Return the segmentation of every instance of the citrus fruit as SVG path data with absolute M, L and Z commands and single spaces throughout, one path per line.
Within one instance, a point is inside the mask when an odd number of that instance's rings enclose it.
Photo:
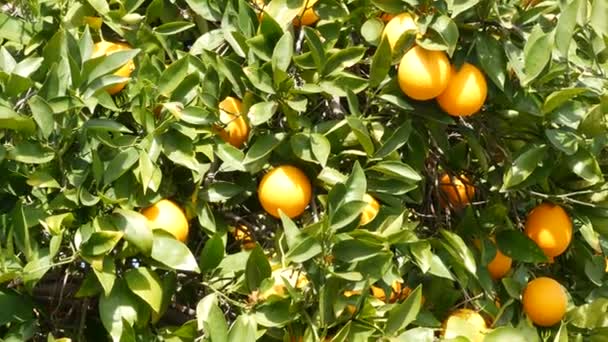
M 115 52 L 125 50 L 130 50 L 131 48 L 129 45 L 121 43 L 115 43 L 104 41 L 94 44 L 92 53 L 91 58 L 97 58 L 105 55 L 109 55 Z M 136 67 L 131 59 L 127 63 L 114 72 L 114 75 L 124 77 L 129 77 L 134 69 Z M 113 95 L 119 92 L 126 86 L 127 82 L 123 82 L 121 83 L 115 84 L 107 87 L 106 90 L 109 94 Z
M 561 255 L 568 247 L 572 238 L 572 223 L 568 214 L 561 206 L 550 203 L 542 203 L 533 209 L 528 215 L 525 225 L 525 234 L 537 244 L 542 249 L 546 256 L 552 258 Z
M 381 16 L 381 19 L 386 22 L 388 21 L 383 31 L 383 35 L 387 38 L 391 48 L 393 50 L 399 39 L 405 32 L 410 30 L 417 31 L 417 25 L 412 15 L 406 12 L 398 15 L 385 14 Z
M 250 250 L 254 248 L 256 244 L 254 239 L 248 227 L 243 225 L 239 225 L 239 226 L 232 228 L 232 233 L 236 241 L 240 242 L 243 249 L 246 250 Z
M 485 332 L 488 330 L 485 320 L 478 312 L 470 309 L 459 309 L 452 313 L 443 323 L 442 337 L 446 339 L 452 339 L 461 336 L 467 337 L 471 342 L 479 342 L 483 341 Z
M 487 84 L 484 75 L 478 68 L 473 65 L 465 62 L 458 71 L 453 67 L 448 85 L 442 93 L 437 97 L 437 101 L 440 107 L 447 113 L 453 116 L 469 116 L 479 111 L 484 104 L 487 94 Z
M 376 216 L 379 211 L 380 206 L 377 200 L 368 194 L 365 194 L 362 200 L 368 203 L 366 207 L 362 211 L 360 221 L 360 225 L 365 225 L 372 221 Z
M 313 6 L 317 3 L 318 0 L 304 0 L 305 5 L 300 11 L 294 19 L 292 23 L 296 26 L 309 26 L 315 23 L 319 20 L 319 17 L 314 10 Z
M 418 46 L 414 46 L 403 55 L 398 68 L 398 82 L 401 89 L 407 96 L 416 100 L 428 100 L 436 97 L 442 93 L 446 88 L 450 79 L 450 71 L 451 67 L 446 54 L 442 51 L 431 51 Z
M 524 311 L 535 324 L 545 327 L 553 326 L 561 320 L 566 312 L 567 300 L 566 294 L 559 283 L 553 279 L 546 277 L 539 277 L 529 282 L 524 290 L 522 299 Z
M 142 210 L 141 212 L 148 220 L 150 229 L 162 229 L 170 233 L 177 239 L 183 242 L 187 239 L 189 227 L 188 222 L 184 213 L 181 208 L 171 201 L 166 199 L 164 199 L 157 202 L 151 206 Z
M 301 289 L 305 287 L 309 282 L 309 281 L 305 273 L 297 270 L 291 267 L 280 267 L 272 271 L 273 286 L 269 289 L 265 291 L 261 294 L 260 298 L 263 299 L 267 298 L 272 295 L 283 296 L 287 295 L 287 291 L 284 280 L 285 279 L 290 286 L 297 289 Z
M 245 120 L 241 101 L 233 97 L 229 96 L 219 103 L 219 107 L 220 113 L 219 118 L 224 127 L 219 130 L 219 134 L 222 139 L 237 148 L 240 148 L 247 139 L 249 132 L 249 126 Z
M 304 211 L 311 199 L 311 185 L 309 180 L 305 174 L 299 169 L 293 166 L 287 165 L 274 168 L 263 177 L 258 188 L 258 196 L 260 203 L 266 212 L 275 217 L 279 218 L 279 209 L 286 215 L 291 218 L 298 216 Z
M 503 278 L 511 269 L 512 263 L 512 259 L 504 254 L 496 247 L 496 255 L 492 260 L 487 266 L 488 271 L 493 279 L 496 280 Z M 480 246 L 480 241 L 475 239 L 475 243 L 479 249 Z M 491 236 L 490 240 L 495 243 L 495 238 Z
M 466 176 L 462 175 L 458 177 L 451 177 L 448 173 L 443 173 L 439 181 L 439 187 L 444 196 L 440 198 L 443 204 L 445 204 L 445 198 L 454 208 L 460 208 L 468 205 L 475 195 L 475 188 Z

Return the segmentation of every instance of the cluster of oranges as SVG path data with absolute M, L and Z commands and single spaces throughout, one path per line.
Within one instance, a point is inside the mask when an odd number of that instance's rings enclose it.
M 478 68 L 469 63 L 465 63 L 459 68 L 450 64 L 448 57 L 444 51 L 428 50 L 420 46 L 415 45 L 405 53 L 400 62 L 398 69 L 398 80 L 400 87 L 404 94 L 413 99 L 423 101 L 434 99 L 445 112 L 453 116 L 467 116 L 477 113 L 484 104 L 487 94 L 487 84 L 483 74 Z M 414 16 L 408 13 L 404 13 L 393 17 L 387 24 L 383 33 L 393 50 L 400 37 L 408 31 L 418 32 Z
M 571 219 L 567 213 L 561 206 L 550 203 L 542 203 L 531 210 L 528 215 L 525 224 L 524 234 L 536 243 L 550 261 L 565 252 L 571 241 L 573 232 Z M 557 281 L 548 277 L 539 277 L 529 282 L 523 292 L 522 301 L 524 311 L 533 322 L 540 326 L 551 326 L 559 322 L 565 314 L 567 303 L 566 293 Z M 451 177 L 447 174 L 443 174 L 440 178 L 439 187 L 447 202 L 454 207 L 461 208 L 469 204 L 475 193 L 475 188 L 465 176 Z M 493 279 L 497 280 L 503 277 L 512 269 L 512 259 L 497 249 L 495 257 L 487 266 L 488 271 Z M 477 239 L 475 243 L 479 247 L 480 243 Z M 495 243 L 495 237 L 489 238 Z M 471 315 L 464 315 L 469 319 Z M 478 320 L 475 316 L 472 320 Z

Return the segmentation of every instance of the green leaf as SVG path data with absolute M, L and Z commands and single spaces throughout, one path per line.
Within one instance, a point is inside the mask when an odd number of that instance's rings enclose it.
M 251 292 L 259 288 L 260 285 L 263 280 L 271 276 L 272 272 L 269 262 L 263 251 L 259 245 L 257 245 L 251 252 L 247 260 L 245 272 L 245 278 L 248 291 Z
M 35 32 L 33 31 L 33 27 L 28 23 L 22 20 L 15 16 L 10 16 L 4 13 L 0 12 L 0 38 L 6 39 L 15 42 L 19 44 L 27 45 L 30 41 Z
M 318 255 L 322 252 L 322 247 L 313 237 L 308 236 L 302 239 L 299 239 L 295 246 L 291 247 L 286 255 L 286 259 L 296 263 L 302 263 L 307 261 Z
M 316 133 L 312 133 L 310 136 L 310 141 L 311 149 L 316 160 L 323 166 L 325 166 L 330 155 L 331 145 L 328 139 L 324 136 L 320 134 Z
M 105 170 L 104 177 L 104 182 L 106 185 L 111 183 L 117 179 L 131 169 L 135 163 L 139 160 L 139 153 L 134 147 L 130 147 L 118 153 L 108 164 Z
M 560 89 L 553 92 L 546 98 L 542 108 L 543 115 L 549 113 L 553 111 L 573 98 L 579 95 L 588 91 L 586 88 L 566 88 L 564 89 Z
M 138 267 L 140 268 L 129 269 L 124 275 L 127 285 L 132 292 L 148 304 L 156 313 L 160 313 L 163 293 L 161 280 L 155 272 L 145 267 Z
M 589 23 L 598 35 L 608 36 L 608 21 L 605 20 L 608 16 L 608 4 L 604 1 L 593 1 L 592 7 L 589 13 L 591 13 L 589 20 Z
M 112 337 L 114 341 L 119 341 L 125 327 L 124 322 L 131 326 L 134 325 L 138 317 L 138 312 L 141 308 L 137 300 L 124 285 L 122 281 L 118 281 L 115 285 L 111 292 L 108 296 L 101 296 L 99 299 L 99 315 L 103 325 Z
M 355 116 L 351 115 L 346 117 L 347 122 L 350 127 L 368 156 L 371 156 L 374 152 L 374 145 L 372 141 L 368 130 L 363 120 Z
M 470 8 L 476 5 L 479 1 L 480 0 L 450 0 L 452 1 L 448 1 L 448 7 L 452 12 L 451 17 L 454 18 L 458 16 L 459 14 L 464 12 Z
M 222 29 L 215 29 L 207 32 L 202 35 L 195 41 L 190 49 L 190 54 L 195 55 L 200 55 L 204 49 L 205 50 L 212 51 L 216 49 L 225 41 L 223 31 Z
M 382 245 L 377 245 L 363 240 L 351 239 L 343 240 L 336 243 L 333 248 L 334 255 L 339 260 L 351 263 L 369 259 L 382 253 Z
M 82 79 L 86 81 L 86 85 L 91 85 L 96 80 L 105 75 L 107 75 L 115 71 L 123 66 L 129 61 L 133 59 L 140 51 L 139 49 L 133 49 L 131 50 L 123 50 L 111 53 L 110 55 L 106 55 L 88 60 L 84 63 L 82 71 Z
M 458 28 L 455 22 L 449 17 L 445 15 L 443 15 L 435 18 L 429 28 L 430 29 L 437 33 L 447 48 L 447 52 L 449 56 L 452 56 L 456 48 L 459 36 Z
M 568 157 L 567 160 L 568 165 L 573 172 L 580 177 L 592 184 L 596 184 L 604 180 L 603 174 L 601 169 L 596 159 L 589 151 L 585 149 L 579 148 L 577 152 L 571 156 Z
M 476 53 L 481 67 L 485 73 L 494 83 L 499 89 L 504 90 L 504 85 L 506 77 L 506 60 L 503 48 L 497 40 L 487 33 L 484 32 L 477 35 L 475 45 Z
M 256 342 L 256 336 L 257 326 L 256 322 L 252 316 L 246 314 L 242 314 L 236 318 L 229 331 L 228 337 L 228 341 Z
M 204 126 L 212 124 L 215 120 L 210 112 L 200 107 L 190 106 L 183 109 L 179 114 L 178 119 L 190 124 Z
M 307 44 L 311 52 L 316 66 L 318 70 L 322 70 L 326 60 L 325 52 L 322 44 L 320 39 L 315 30 L 305 25 L 302 29 L 303 29 Z
M 397 178 L 406 182 L 417 182 L 423 179 L 413 168 L 406 164 L 402 162 L 398 161 L 385 161 L 376 164 L 368 169 L 370 170 L 377 171 L 393 178 Z
M 217 295 L 213 293 L 206 296 L 197 304 L 196 311 L 198 330 L 202 330 L 213 342 L 221 342 L 228 341 L 228 327 L 222 311 L 218 305 Z
M 547 261 L 547 257 L 536 243 L 521 232 L 513 230 L 505 230 L 500 232 L 496 236 L 496 243 L 499 250 L 506 255 L 517 261 L 534 263 L 545 262 Z
M 273 117 L 277 109 L 278 105 L 275 101 L 268 101 L 264 102 L 259 102 L 250 107 L 249 111 L 247 115 L 251 124 L 257 126 L 265 123 Z
M 383 22 L 378 18 L 374 17 L 365 21 L 361 27 L 360 32 L 364 39 L 369 43 L 373 45 L 377 45 L 381 43 L 382 35 L 385 26 Z M 391 52 L 389 48 L 389 53 Z
M 206 242 L 201 252 L 199 262 L 201 271 L 204 272 L 210 271 L 216 268 L 221 262 L 224 256 L 225 251 L 224 248 L 224 243 L 220 235 L 216 233 Z
M 536 145 L 527 149 L 526 151 L 519 155 L 512 165 L 507 171 L 504 176 L 503 183 L 503 188 L 506 189 L 510 188 L 519 184 L 528 178 L 541 162 L 545 159 L 547 147 L 546 145 Z
M 389 311 L 385 332 L 390 335 L 393 335 L 405 328 L 416 318 L 420 310 L 422 303 L 422 291 L 421 289 L 422 285 L 419 285 L 407 298 L 403 303 L 397 304 Z
M 162 136 L 162 149 L 164 154 L 172 161 L 176 164 L 183 166 L 197 173 L 200 173 L 200 165 L 195 156 L 193 149 L 192 141 L 182 134 L 175 131 L 169 131 Z
M 371 87 L 377 87 L 387 76 L 391 66 L 392 59 L 391 52 L 391 48 L 387 38 L 385 36 L 381 41 L 376 50 L 372 59 L 370 70 L 369 82 Z
M 18 200 L 14 208 L 12 215 L 15 238 L 15 241 L 19 247 L 22 251 L 25 257 L 28 261 L 32 260 L 33 256 L 33 247 L 32 249 L 33 242 L 30 236 L 30 231 L 27 222 L 24 209 L 24 204 L 22 200 Z
M 274 70 L 278 69 L 286 72 L 291 62 L 294 50 L 294 40 L 291 32 L 286 31 L 279 41 L 277 43 L 273 51 L 271 62 Z
M 442 229 L 439 231 L 445 240 L 445 244 L 443 240 L 442 242 L 447 251 L 458 261 L 456 262 L 463 264 L 466 269 L 473 275 L 475 275 L 477 271 L 477 267 L 474 255 L 473 254 L 467 245 L 460 236 L 452 232 Z
M 277 135 L 269 134 L 267 135 L 262 135 L 258 137 L 248 151 L 243 160 L 243 164 L 247 167 L 247 166 L 257 162 L 269 156 L 272 152 L 282 141 L 284 137 L 281 135 Z
M 35 131 L 36 125 L 33 119 L 28 117 L 23 116 L 4 106 L 0 106 L 0 129 L 8 129 L 17 131 L 21 131 L 25 133 L 31 133 Z
M 98 232 L 94 232 L 89 239 L 80 246 L 81 252 L 85 255 L 92 256 L 96 256 L 106 254 L 110 252 L 123 237 L 123 233 L 114 231 L 102 231 Z
M 160 79 L 158 83 L 158 89 L 161 95 L 170 96 L 171 94 L 179 85 L 185 78 L 188 74 L 189 60 L 189 55 L 185 55 L 185 56 L 168 66 L 162 73 Z
M 173 269 L 190 272 L 200 273 L 200 271 L 196 260 L 186 245 L 176 239 L 171 235 L 161 230 L 155 230 L 151 255 L 152 259 L 153 259 Z
M 87 130 L 99 132 L 113 132 L 132 133 L 129 129 L 122 124 L 113 120 L 105 119 L 89 119 L 82 127 Z
M 102 288 L 105 295 L 108 296 L 112 290 L 114 286 L 117 277 L 116 272 L 116 266 L 114 262 L 114 259 L 109 256 L 99 257 L 90 260 L 93 271 L 98 281 Z
M 397 128 L 376 152 L 373 158 L 383 158 L 407 143 L 412 129 L 411 121 L 407 120 Z
M 157 34 L 165 36 L 172 35 L 185 31 L 195 26 L 195 24 L 191 22 L 183 21 L 172 21 L 174 22 L 169 22 L 156 27 L 152 30 Z
M 40 96 L 36 95 L 29 100 L 28 103 L 32 112 L 33 119 L 39 127 L 43 137 L 48 138 L 52 132 L 54 128 L 54 120 L 53 116 L 54 114 L 52 109 L 46 101 Z
M 551 58 L 551 54 L 553 42 L 553 33 L 544 33 L 539 25 L 536 25 L 528 39 L 524 48 L 525 77 L 522 81 L 523 85 L 527 85 L 539 76 Z
M 292 220 L 281 211 L 279 213 L 283 228 L 288 248 L 291 249 L 295 247 L 301 240 L 301 232 Z
M 562 56 L 567 58 L 570 44 L 573 36 L 580 4 L 580 0 L 572 0 L 560 14 L 555 31 L 555 46 Z
M 525 332 L 513 327 L 506 326 L 502 326 L 493 330 L 487 334 L 484 338 L 484 342 L 500 342 L 504 341 L 517 342 L 526 342 L 531 341 L 538 340 L 538 336 L 535 340 L 530 340 L 528 335 Z
M 328 57 L 322 70 L 320 74 L 326 75 L 342 69 L 350 67 L 358 63 L 363 57 L 367 49 L 363 47 L 349 47 L 332 54 Z
M 4 326 L 8 323 L 27 321 L 34 318 L 34 307 L 29 299 L 21 294 L 18 294 L 10 290 L 0 290 L 0 304 L 3 310 L 0 310 L 0 325 Z
M 578 143 L 580 139 L 576 134 L 570 131 L 563 129 L 546 129 L 545 133 L 547 137 L 553 146 L 560 150 L 568 155 L 572 155 L 577 152 L 578 148 Z
M 152 229 L 148 225 L 148 221 L 146 217 L 139 213 L 130 210 L 126 210 L 118 208 L 114 212 L 113 222 L 116 227 L 117 228 L 124 233 L 124 239 L 137 248 L 142 253 L 145 255 L 150 255 L 152 249 L 153 237 Z
M 591 303 L 587 303 L 574 308 L 567 313 L 567 321 L 573 326 L 584 329 L 591 329 L 604 328 L 608 327 L 608 317 L 606 313 L 608 310 L 608 298 L 595 298 Z
M 243 192 L 244 190 L 241 186 L 235 183 L 222 181 L 216 181 L 207 187 L 202 193 L 204 199 L 208 201 L 213 203 L 225 201 Z

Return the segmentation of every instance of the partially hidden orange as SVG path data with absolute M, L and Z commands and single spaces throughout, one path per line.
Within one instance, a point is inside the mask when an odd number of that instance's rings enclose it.
M 404 94 L 413 99 L 418 100 L 429 100 L 434 98 L 441 94 L 446 88 L 450 79 L 450 73 L 451 67 L 447 55 L 442 51 L 435 51 L 427 50 L 419 46 L 414 46 L 403 55 L 398 68 L 398 82 L 400 87 Z
M 385 36 L 388 40 L 391 50 L 394 49 L 400 37 L 408 31 L 412 31 L 417 32 L 417 25 L 414 18 L 411 14 L 406 12 L 398 15 L 385 14 L 380 18 L 387 23 L 383 31 L 383 36 Z
M 297 27 L 302 26 L 308 26 L 312 25 L 318 21 L 320 17 L 316 13 L 314 9 L 314 5 L 319 1 L 317 0 L 304 0 L 304 6 L 293 20 L 293 24 Z
M 97 58 L 103 56 L 111 55 L 112 53 L 124 50 L 129 50 L 132 48 L 128 45 L 123 43 L 117 43 L 102 41 L 94 44 L 92 53 L 91 58 Z M 114 75 L 124 77 L 130 77 L 131 73 L 135 68 L 134 62 L 130 59 L 127 63 L 114 72 Z M 115 84 L 107 87 L 106 90 L 109 94 L 114 95 L 121 91 L 126 86 L 127 82 L 123 82 L 121 83 Z
M 220 113 L 219 118 L 223 126 L 223 127 L 219 129 L 219 134 L 222 139 L 237 148 L 239 148 L 247 141 L 249 133 L 249 127 L 244 117 L 244 115 L 241 101 L 233 97 L 229 96 L 219 103 L 219 109 Z
M 465 62 L 458 71 L 453 66 L 449 83 L 443 92 L 437 97 L 437 101 L 440 107 L 448 114 L 454 116 L 469 116 L 478 112 L 484 104 L 487 94 L 487 84 L 483 74 L 478 68 L 473 65 Z
M 148 207 L 142 210 L 141 213 L 148 219 L 149 227 L 153 229 L 161 229 L 166 231 L 173 235 L 178 240 L 184 242 L 187 240 L 189 228 L 188 221 L 182 209 L 175 203 L 167 199 L 163 199 Z
M 444 197 L 440 198 L 444 206 L 446 199 L 454 208 L 461 208 L 469 204 L 474 197 L 475 193 L 475 188 L 466 176 L 462 175 L 458 177 L 451 177 L 448 173 L 443 173 L 439 180 L 439 187 Z
M 376 199 L 369 194 L 365 194 L 362 200 L 368 203 L 366 207 L 362 211 L 360 221 L 360 225 L 365 225 L 374 220 L 379 211 L 380 205 Z

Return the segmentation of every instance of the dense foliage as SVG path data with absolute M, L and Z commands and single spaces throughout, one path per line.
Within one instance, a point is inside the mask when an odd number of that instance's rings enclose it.
M 608 0 L 439 0 L 278 0 L 249 2 L 245 0 L 13 0 L 0 6 L 0 335 L 4 341 L 75 339 L 127 341 L 368 341 L 432 341 L 437 338 L 460 341 L 608 341 L 608 288 L 605 257 L 608 253 L 608 186 L 603 173 L 608 167 Z M 456 71 L 468 63 L 482 71 L 488 89 L 483 108 L 469 117 L 445 114 L 453 95 L 418 102 L 402 92 L 397 68 L 404 54 L 415 45 L 427 51 L 443 51 Z M 547 214 L 537 224 L 567 229 L 572 221 L 571 237 L 561 230 L 565 252 L 550 250 L 524 232 L 529 211 L 544 202 Z M 258 197 L 258 184 L 268 172 L 286 164 L 296 167 L 297 193 L 281 191 L 286 179 L 269 179 Z M 417 24 L 390 41 L 382 32 L 392 15 L 409 12 Z M 565 292 L 550 283 L 525 296 L 551 294 L 555 300 L 521 299 L 529 280 L 554 278 Z M 145 208 L 167 198 L 184 210 L 186 221 L 171 202 L 160 202 L 173 214 L 153 222 Z M 555 325 L 541 310 L 558 307 L 561 294 L 567 294 L 567 314 Z M 441 327 L 449 314 L 463 307 L 481 313 L 482 323 L 458 318 Z M 485 267 L 500 256 L 502 270 Z M 124 44 L 99 49 L 102 41 Z M 464 78 L 454 93 L 469 86 Z

